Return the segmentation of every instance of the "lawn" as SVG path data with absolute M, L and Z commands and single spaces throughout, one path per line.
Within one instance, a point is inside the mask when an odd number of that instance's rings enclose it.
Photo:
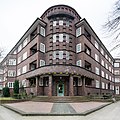
M 17 100 L 11 97 L 0 97 L 0 100 Z

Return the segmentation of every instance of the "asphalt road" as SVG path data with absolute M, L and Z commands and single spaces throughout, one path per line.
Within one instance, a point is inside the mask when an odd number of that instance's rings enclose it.
M 0 120 L 119 120 L 120 118 L 120 102 L 115 102 L 117 103 L 114 103 L 104 108 L 93 113 L 86 116 L 22 116 L 16 113 L 1 106 L 0 107 Z

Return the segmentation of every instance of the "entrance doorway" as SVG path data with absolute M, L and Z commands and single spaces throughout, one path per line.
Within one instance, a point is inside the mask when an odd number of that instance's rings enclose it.
M 58 83 L 57 86 L 57 96 L 64 96 L 64 83 Z

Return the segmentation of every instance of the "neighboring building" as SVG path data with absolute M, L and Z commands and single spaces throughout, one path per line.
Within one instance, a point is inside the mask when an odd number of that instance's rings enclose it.
M 24 86 L 26 90 L 27 94 L 34 93 L 34 95 L 60 96 L 75 96 L 95 94 L 114 94 L 114 93 L 119 95 L 120 79 L 120 59 L 114 59 L 93 30 L 89 24 L 86 19 L 82 19 L 76 11 L 76 10 L 66 5 L 57 5 L 49 8 L 45 11 L 41 17 L 36 19 L 35 21 L 21 38 L 18 42 L 3 60 L 1 63 L 4 69 L 3 72 L 3 86 L 7 85 L 12 90 L 15 79 L 19 80 L 20 86 Z

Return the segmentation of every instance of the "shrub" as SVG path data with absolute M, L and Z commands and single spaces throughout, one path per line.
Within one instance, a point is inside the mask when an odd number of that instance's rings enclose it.
M 19 81 L 17 80 L 15 80 L 14 85 L 13 91 L 14 89 L 14 94 L 19 94 Z
M 4 87 L 3 90 L 3 96 L 6 97 L 10 97 L 10 89 L 8 87 Z

